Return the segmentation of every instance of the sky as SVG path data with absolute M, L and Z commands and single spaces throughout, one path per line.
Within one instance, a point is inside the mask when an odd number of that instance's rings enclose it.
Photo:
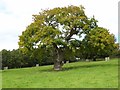
M 58 7 L 62 7 L 70 5 L 77 5 L 75 6 L 83 5 L 85 8 L 85 12 L 88 17 L 92 17 L 94 15 L 97 20 L 98 20 L 98 24 L 101 28 L 102 27 L 109 29 L 110 33 L 113 33 L 117 39 L 118 37 L 118 1 L 120 0 L 0 0 L 0 50 L 5 49 L 9 50 L 16 49 L 20 46 L 18 46 L 19 37 L 29 24 L 32 22 L 32 16 L 33 14 L 37 14 L 43 9 L 53 8 Z

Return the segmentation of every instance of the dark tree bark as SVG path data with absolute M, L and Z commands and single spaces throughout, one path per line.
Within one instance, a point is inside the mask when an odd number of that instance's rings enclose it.
M 93 61 L 96 61 L 96 58 L 93 58 Z
M 55 50 L 55 57 L 54 66 L 54 70 L 55 70 L 57 71 L 62 70 L 63 62 L 62 64 L 63 58 L 63 53 L 61 49 L 62 48 L 59 48 L 55 45 L 54 44 Z
M 94 56 L 93 59 L 93 61 L 96 61 L 96 56 Z

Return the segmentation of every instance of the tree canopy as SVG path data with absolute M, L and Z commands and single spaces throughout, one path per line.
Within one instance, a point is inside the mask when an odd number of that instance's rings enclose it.
M 117 49 L 117 44 L 115 44 L 115 38 L 113 34 L 110 34 L 109 30 L 106 29 L 101 27 L 96 27 L 98 28 L 95 28 L 88 33 L 90 34 L 87 34 L 83 40 L 84 46 L 85 48 L 83 49 L 87 51 L 86 52 L 88 56 L 88 58 L 93 58 L 94 59 L 98 56 L 102 56 L 106 57 L 112 54 L 112 53 L 115 49 L 116 47 Z

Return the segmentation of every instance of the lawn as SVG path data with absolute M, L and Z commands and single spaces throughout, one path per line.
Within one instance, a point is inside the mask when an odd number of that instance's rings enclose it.
M 2 73 L 2 87 L 5 88 L 117 88 L 118 86 L 118 61 L 117 59 L 113 59 L 109 61 L 85 62 L 78 62 L 65 64 L 63 67 L 63 71 L 53 71 L 52 68 L 53 66 L 51 65 L 47 66 L 33 67 L 29 68 L 13 69 L 3 70 Z

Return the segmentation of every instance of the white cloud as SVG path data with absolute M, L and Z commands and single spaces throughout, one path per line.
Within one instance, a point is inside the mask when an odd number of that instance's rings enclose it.
M 26 26 L 30 24 L 32 20 L 32 15 L 34 14 L 38 14 L 41 10 L 42 9 L 52 8 L 56 7 L 60 7 L 70 5 L 80 5 L 82 4 L 85 8 L 86 14 L 88 17 L 92 17 L 94 14 L 95 18 L 100 22 L 98 24 L 101 26 L 106 28 L 110 30 L 110 32 L 115 34 L 117 38 L 118 32 L 118 28 L 117 30 L 118 24 L 118 9 L 117 11 L 118 5 L 118 0 L 75 0 L 77 1 L 73 0 L 37 0 L 1 0 L 0 3 L 0 50 L 4 48 L 7 49 L 19 48 L 18 47 L 17 43 L 18 41 L 18 35 L 21 35 L 22 31 L 25 30 Z

